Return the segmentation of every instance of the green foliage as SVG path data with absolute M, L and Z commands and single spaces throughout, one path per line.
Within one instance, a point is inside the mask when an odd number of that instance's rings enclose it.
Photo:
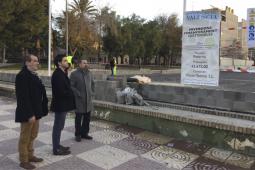
M 182 28 L 178 25 L 178 19 L 176 15 L 164 16 L 157 16 L 153 21 L 148 21 L 134 14 L 129 17 L 125 17 L 121 18 L 107 6 L 101 9 L 97 10 L 91 0 L 74 0 L 70 5 L 70 11 L 66 12 L 61 16 L 54 18 L 56 28 L 53 32 L 53 48 L 60 47 L 65 48 L 66 31 L 66 15 L 68 15 L 69 51 L 72 55 L 85 56 L 97 56 L 100 58 L 101 52 L 111 57 L 115 57 L 128 55 L 130 63 L 139 63 L 136 61 L 142 61 L 143 64 L 149 64 L 154 59 L 160 65 L 160 58 L 164 59 L 163 64 L 168 65 L 172 65 L 176 59 L 176 56 L 180 56 Z M 0 50 L 7 46 L 7 54 L 15 57 L 21 57 L 28 49 L 43 48 L 47 49 L 48 33 L 48 1 L 36 0 L 1 0 L 0 7 Z
M 145 22 L 145 20 L 134 14 L 130 17 L 119 19 L 118 21 L 116 16 L 115 19 L 116 27 L 104 25 L 103 47 L 104 51 L 107 52 L 110 57 L 115 57 L 120 56 L 129 55 L 130 63 L 132 64 L 134 63 L 139 64 L 138 60 L 139 61 L 142 59 L 143 64 L 149 64 L 152 59 L 157 58 L 164 57 L 164 65 L 172 65 L 176 59 L 176 57 L 180 55 L 181 45 L 181 36 L 182 30 L 178 23 L 178 19 L 176 15 L 166 16 L 160 16 L 152 21 Z M 119 29 L 115 30 L 112 29 L 117 27 Z
M 78 14 L 79 18 L 86 18 L 88 16 L 95 15 L 97 11 L 92 4 L 92 1 L 88 0 L 74 0 L 72 4 L 70 5 L 72 12 L 74 12 L 77 16 Z
M 48 19 L 47 8 L 47 4 L 48 5 L 47 1 L 35 0 L 1 0 L 0 7 L 1 8 L 0 13 L 0 44 L 2 48 L 4 44 L 7 48 L 7 51 L 9 54 L 22 56 L 20 52 L 23 50 L 35 48 L 36 41 L 43 35 L 47 34 Z M 13 53 L 13 51 L 18 52 L 19 53 Z M 46 43 L 41 43 L 44 44 Z
M 58 34 L 56 32 L 54 41 L 57 47 L 63 45 L 66 39 L 66 15 L 68 15 L 68 38 L 69 50 L 68 48 L 69 53 L 73 56 L 77 55 L 77 56 L 81 57 L 86 55 L 86 56 L 95 54 L 96 52 L 95 45 L 96 47 L 97 38 L 95 30 L 93 25 L 96 12 L 97 11 L 91 3 L 93 2 L 89 0 L 74 0 L 72 4 L 70 4 L 70 9 L 67 13 L 63 11 L 63 15 L 55 19 L 56 21 L 57 26 L 60 30 Z M 62 43 L 58 40 L 61 40 L 62 38 Z

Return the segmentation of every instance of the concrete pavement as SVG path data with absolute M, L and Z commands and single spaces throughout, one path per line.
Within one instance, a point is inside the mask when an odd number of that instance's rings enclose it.
M 91 129 L 90 134 L 95 138 L 91 141 L 85 140 L 79 143 L 74 141 L 74 122 L 72 113 L 67 117 L 65 128 L 62 134 L 62 144 L 71 147 L 72 154 L 67 156 L 53 156 L 51 150 L 51 136 L 53 120 L 52 113 L 40 121 L 40 132 L 35 143 L 35 151 L 36 155 L 44 158 L 44 162 L 36 165 L 39 169 L 76 169 L 100 170 L 104 169 L 121 170 L 125 169 L 134 170 L 153 170 L 157 169 L 164 170 L 191 170 L 196 169 L 221 170 L 234 170 L 255 169 L 254 163 L 255 158 L 211 147 L 203 144 L 195 143 L 188 141 L 179 140 L 171 138 L 139 129 L 100 120 L 94 119 L 91 123 Z M 18 165 L 17 145 L 19 136 L 19 124 L 14 122 L 14 114 L 16 106 L 15 100 L 0 96 L 0 103 L 1 107 L 0 114 L 0 170 L 12 169 L 10 170 L 20 169 Z

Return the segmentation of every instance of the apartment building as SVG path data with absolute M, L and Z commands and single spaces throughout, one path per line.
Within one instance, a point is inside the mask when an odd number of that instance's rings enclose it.
M 238 59 L 247 59 L 248 55 L 247 39 L 246 28 L 246 24 L 247 26 L 246 20 L 242 19 L 242 21 L 238 23 L 238 16 L 234 14 L 234 10 L 227 6 L 224 10 L 214 7 L 210 9 L 202 10 L 205 11 L 216 11 L 221 13 L 221 28 L 220 49 L 220 56 L 223 57 Z

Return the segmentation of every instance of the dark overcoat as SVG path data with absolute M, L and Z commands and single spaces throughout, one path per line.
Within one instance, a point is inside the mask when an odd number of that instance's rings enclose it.
M 45 88 L 42 82 L 38 76 L 34 73 L 28 70 L 26 66 L 24 66 L 21 71 L 17 74 L 15 81 L 15 89 L 17 102 L 17 106 L 15 114 L 15 121 L 18 122 L 28 122 L 28 121 L 31 117 L 35 116 L 37 120 L 48 114 L 48 101 Z
M 70 81 L 67 75 L 59 68 L 57 68 L 53 73 L 51 80 L 52 88 L 52 94 L 51 111 L 58 113 L 67 112 L 75 109 L 75 104 L 73 92 L 71 88 Z

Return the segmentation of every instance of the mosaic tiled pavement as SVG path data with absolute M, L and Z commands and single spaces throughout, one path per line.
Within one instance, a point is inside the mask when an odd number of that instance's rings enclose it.
M 69 115 L 66 121 L 65 128 L 62 134 L 62 144 L 71 147 L 72 154 L 67 156 L 52 156 L 51 137 L 53 116 L 50 114 L 40 121 L 40 132 L 35 143 L 35 150 L 36 156 L 44 158 L 44 163 L 35 164 L 39 170 L 61 169 L 66 170 L 70 169 L 75 170 L 100 170 L 104 169 L 121 170 L 244 170 L 250 169 L 255 170 L 255 158 L 215 148 L 211 148 L 203 144 L 199 144 L 188 141 L 184 141 L 171 138 L 139 129 L 95 119 L 91 122 L 90 133 L 93 137 L 93 141 L 83 140 L 79 143 L 74 141 L 74 126 L 73 115 Z M 19 124 L 14 122 L 14 112 L 16 105 L 15 100 L 3 97 L 0 97 L 0 104 L 1 108 L 0 113 L 0 170 L 13 170 L 20 169 L 18 162 L 17 146 L 19 134 Z

